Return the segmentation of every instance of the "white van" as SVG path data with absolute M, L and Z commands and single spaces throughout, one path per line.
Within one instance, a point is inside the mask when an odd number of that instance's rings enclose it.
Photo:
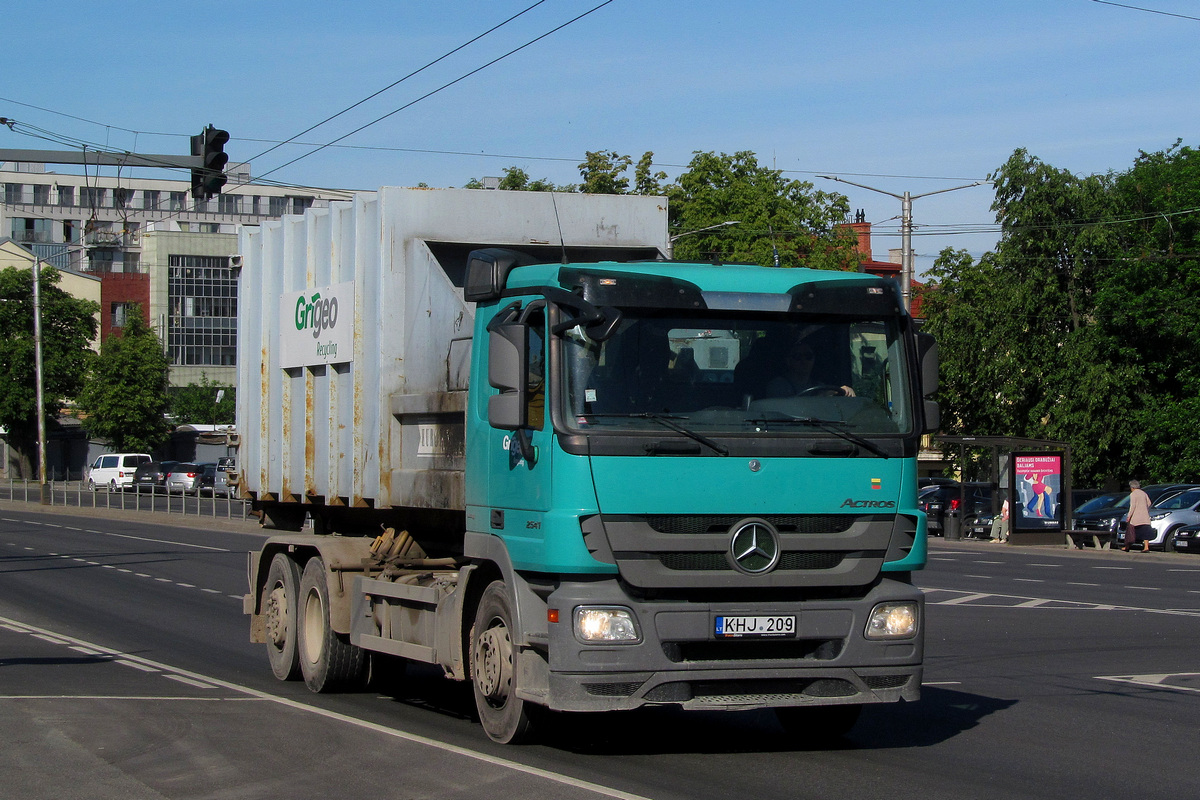
M 138 466 L 152 460 L 151 455 L 132 453 L 110 453 L 98 456 L 88 469 L 85 478 L 88 488 L 93 491 L 102 486 L 107 486 L 110 491 L 123 490 L 132 485 L 134 474 Z

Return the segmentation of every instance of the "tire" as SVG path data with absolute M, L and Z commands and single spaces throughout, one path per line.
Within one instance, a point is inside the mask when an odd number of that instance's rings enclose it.
M 94 493 L 98 490 L 94 481 L 94 480 L 89 479 L 88 484 L 88 490 Z
M 792 740 L 805 747 L 821 747 L 833 745 L 853 728 L 857 721 L 861 712 L 861 705 L 855 704 L 843 705 L 784 707 L 776 708 L 775 711 L 778 722 Z
M 1181 525 L 1174 528 L 1170 529 L 1165 533 L 1163 541 L 1163 553 L 1175 552 L 1174 541 L 1175 533 Z
M 516 744 L 529 741 L 533 733 L 533 726 L 530 714 L 531 706 L 516 695 L 514 652 L 511 636 L 513 616 L 505 582 L 497 580 L 488 585 L 481 596 L 469 636 L 472 686 L 480 721 L 489 738 L 499 743 Z
M 308 688 L 313 692 L 322 693 L 346 688 L 362 679 L 366 661 L 364 651 L 350 644 L 348 637 L 335 632 L 330 623 L 328 589 L 325 564 L 320 557 L 313 557 L 306 564 L 300 581 L 297 623 L 298 632 L 297 641 L 301 673 Z
M 262 588 L 261 606 L 265 621 L 268 657 L 275 677 L 282 681 L 297 680 L 301 675 L 297 642 L 299 585 L 301 578 L 300 569 L 296 562 L 283 553 L 277 553 L 270 564 L 266 582 Z
M 118 492 L 119 488 L 115 478 L 110 480 L 109 485 L 109 492 L 113 493 Z

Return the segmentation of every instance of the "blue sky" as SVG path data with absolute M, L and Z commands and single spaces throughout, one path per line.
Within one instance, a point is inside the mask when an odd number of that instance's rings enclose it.
M 1018 147 L 1077 175 L 1128 169 L 1139 152 L 1197 142 L 1200 19 L 1200 0 L 1129 0 L 1153 13 L 1087 0 L 827 2 L 614 0 L 584 18 L 341 142 L 277 171 L 271 171 L 313 148 L 288 145 L 252 161 L 252 173 L 288 183 L 367 190 L 386 185 L 454 186 L 516 166 L 557 183 L 575 182 L 585 150 L 653 151 L 660 168 L 676 178 L 696 151 L 755 151 L 760 161 L 825 190 L 840 191 L 875 224 L 875 257 L 898 245 L 898 199 L 815 177 L 830 173 L 889 192 L 920 194 L 984 179 Z M 122 150 L 187 154 L 187 136 L 210 122 L 231 132 L 231 159 L 246 160 L 405 76 L 529 6 L 534 0 L 411 2 L 208 2 L 204 4 L 8 0 L 9 45 L 0 60 L 0 115 L 64 136 Z M 603 0 L 547 0 L 508 25 L 302 138 L 302 142 L 325 143 L 420 98 L 599 5 Z M 924 270 L 943 247 L 964 248 L 977 255 L 995 244 L 990 189 L 987 185 L 915 200 L 917 270 Z M 56 145 L 0 128 L 0 148 L 58 149 Z

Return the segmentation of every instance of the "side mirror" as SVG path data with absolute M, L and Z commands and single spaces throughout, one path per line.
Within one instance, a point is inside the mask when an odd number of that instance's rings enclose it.
M 932 335 L 925 333 L 918 333 L 916 337 L 920 364 L 922 396 L 929 397 L 939 389 L 939 362 L 938 347 L 936 341 Z
M 527 426 L 528 393 L 527 382 L 528 365 L 527 361 L 529 330 L 527 326 L 519 323 L 503 323 L 492 328 L 489 334 L 488 379 L 491 386 L 501 391 L 488 399 L 488 421 L 492 427 L 505 430 L 516 430 Z
M 926 399 L 923 403 L 924 426 L 921 433 L 929 434 L 937 432 L 940 428 L 940 408 L 936 401 Z

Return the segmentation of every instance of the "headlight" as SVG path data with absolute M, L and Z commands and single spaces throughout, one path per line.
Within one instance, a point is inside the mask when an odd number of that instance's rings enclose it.
M 918 604 L 910 601 L 882 603 L 875 606 L 870 615 L 865 633 L 867 639 L 888 639 L 909 638 L 916 634 L 918 622 Z
M 1160 512 L 1149 515 L 1151 520 L 1157 520 L 1165 518 L 1169 515 L 1170 512 Z
M 629 609 L 620 607 L 590 607 L 582 606 L 576 608 L 573 615 L 574 632 L 577 639 L 582 642 L 640 642 L 641 638 L 633 614 Z

